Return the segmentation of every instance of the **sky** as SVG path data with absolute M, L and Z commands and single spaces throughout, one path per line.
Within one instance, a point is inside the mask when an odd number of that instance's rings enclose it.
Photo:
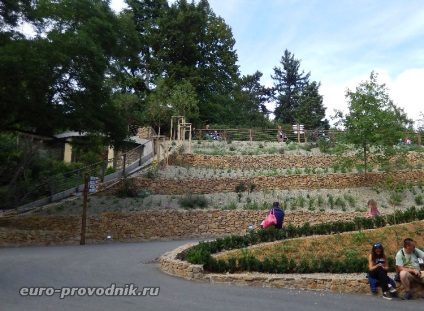
M 422 0 L 286 0 L 207 0 L 216 15 L 222 17 L 232 30 L 238 59 L 239 70 L 242 75 L 252 74 L 258 71 L 263 73 L 261 83 L 269 87 L 273 86 L 274 67 L 282 67 L 280 62 L 286 48 L 300 61 L 300 70 L 310 74 L 310 81 L 321 82 L 320 91 L 328 120 L 334 115 L 334 109 L 346 111 L 348 103 L 345 94 L 347 89 L 354 91 L 361 82 L 368 80 L 372 71 L 378 73 L 378 82 L 386 85 L 390 97 L 398 107 L 403 108 L 409 118 L 415 121 L 415 127 L 423 124 L 424 102 L 421 92 L 424 87 L 424 6 Z M 118 12 L 124 5 L 123 0 L 111 0 L 111 7 Z

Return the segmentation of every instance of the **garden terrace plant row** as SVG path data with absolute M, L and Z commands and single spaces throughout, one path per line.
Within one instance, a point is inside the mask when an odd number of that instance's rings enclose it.
M 364 260 L 363 256 L 347 256 L 342 260 L 326 257 L 315 258 L 315 260 L 304 258 L 301 262 L 297 263 L 292 262 L 282 255 L 281 257 L 271 261 L 261 261 L 255 258 L 245 250 L 245 254 L 240 258 L 216 259 L 211 255 L 225 250 L 242 249 L 259 243 L 317 235 L 327 235 L 369 229 L 381 228 L 387 225 L 392 225 L 402 223 L 409 223 L 413 221 L 424 219 L 424 207 L 419 209 L 412 207 L 404 211 L 397 211 L 393 214 L 384 217 L 378 216 L 371 218 L 356 217 L 352 222 L 334 222 L 311 225 L 307 222 L 301 226 L 294 226 L 290 224 L 279 230 L 272 228 L 263 230 L 253 231 L 246 235 L 240 236 L 235 235 L 217 239 L 210 242 L 202 242 L 187 251 L 182 259 L 194 264 L 200 264 L 204 265 L 205 270 L 212 272 L 256 271 L 263 272 L 272 272 L 284 270 L 284 272 L 339 272 L 352 273 L 366 271 L 366 259 Z

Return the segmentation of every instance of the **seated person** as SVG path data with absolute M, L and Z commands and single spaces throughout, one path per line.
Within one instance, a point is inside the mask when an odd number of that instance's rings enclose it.
M 410 289 L 411 282 L 418 282 L 424 284 L 424 271 L 420 271 L 420 263 L 422 263 L 424 258 L 424 252 L 421 250 L 415 247 L 415 243 L 412 239 L 408 238 L 403 241 L 403 249 L 397 252 L 395 259 L 396 259 L 396 270 L 399 274 L 400 281 L 405 291 L 404 295 L 401 299 L 407 300 L 411 299 L 412 295 Z M 424 294 L 422 294 L 421 298 L 424 298 Z
M 391 294 L 396 292 L 396 288 L 393 287 L 388 281 L 387 270 L 388 272 L 388 261 L 383 248 L 382 244 L 378 243 L 374 244 L 368 257 L 368 265 L 369 273 L 368 271 L 369 276 L 379 281 L 381 287 L 383 291 L 383 298 L 391 300 L 392 299 Z
M 368 217 L 373 217 L 379 215 L 380 215 L 380 211 L 379 213 L 377 206 L 377 202 L 375 200 L 371 199 L 370 199 L 367 204 L 369 211 L 365 216 Z

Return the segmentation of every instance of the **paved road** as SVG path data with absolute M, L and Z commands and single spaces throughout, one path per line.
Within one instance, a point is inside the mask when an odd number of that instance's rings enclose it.
M 317 311 L 344 310 L 419 310 L 423 308 L 424 301 L 404 301 L 398 300 L 390 301 L 368 295 L 341 294 L 322 292 L 246 287 L 189 281 L 164 274 L 158 269 L 158 264 L 150 262 L 165 252 L 191 241 L 171 241 L 167 242 L 151 242 L 145 243 L 68 246 L 5 248 L 0 249 L 0 311 L 25 310 L 154 310 L 262 310 L 313 310 Z M 39 286 L 57 288 L 72 286 L 87 287 L 110 287 L 112 283 L 121 286 L 132 284 L 140 289 L 144 287 L 161 287 L 158 296 L 105 297 L 101 296 L 70 296 L 60 299 L 58 293 L 51 296 L 36 297 L 20 296 L 19 292 L 22 287 Z

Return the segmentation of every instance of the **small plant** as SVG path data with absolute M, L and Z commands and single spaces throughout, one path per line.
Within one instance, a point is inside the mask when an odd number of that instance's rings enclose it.
M 334 199 L 332 195 L 328 195 L 328 205 L 329 205 L 331 209 L 333 209 L 335 204 Z
M 247 188 L 246 184 L 242 181 L 240 182 L 235 187 L 235 191 L 236 193 L 240 193 L 246 191 L 247 189 Z
M 150 196 L 150 192 L 149 191 L 145 189 L 141 189 L 138 193 L 138 197 L 143 199 L 149 196 Z
M 337 206 L 341 207 L 342 209 L 346 208 L 346 203 L 342 198 L 338 197 L 335 202 L 334 204 Z
M 333 173 L 337 173 L 337 172 L 339 169 L 339 165 L 335 164 L 332 165 Z
M 303 196 L 299 196 L 297 199 L 297 202 L 300 207 L 304 207 L 305 203 L 305 198 Z
M 344 196 L 345 200 L 349 203 L 350 207 L 355 207 L 356 203 L 356 202 L 353 196 L 351 195 L 349 195 L 345 194 Z
M 297 149 L 298 146 L 297 143 L 292 143 L 288 145 L 288 150 L 292 151 Z
M 153 161 L 147 173 L 147 177 L 152 179 L 157 177 L 159 169 L 159 166 L 157 161 Z
M 403 200 L 403 195 L 401 193 L 393 192 L 395 193 L 391 193 L 389 199 L 390 204 L 397 206 L 401 205 L 400 204 Z
M 236 202 L 232 202 L 227 205 L 225 206 L 222 206 L 222 209 L 225 210 L 233 210 L 237 209 L 237 205 Z
M 116 169 L 112 167 L 107 167 L 106 172 L 105 170 L 105 175 L 109 175 L 115 173 L 116 171 Z
M 353 240 L 357 242 L 357 243 L 361 243 L 362 244 L 364 242 L 365 238 L 365 233 L 362 231 L 360 231 L 353 234 Z
M 423 195 L 418 195 L 414 197 L 414 200 L 417 205 L 422 205 L 424 204 Z
M 310 197 L 308 201 L 308 206 L 310 211 L 311 209 L 311 207 L 312 209 L 315 201 L 315 198 L 311 197 Z

